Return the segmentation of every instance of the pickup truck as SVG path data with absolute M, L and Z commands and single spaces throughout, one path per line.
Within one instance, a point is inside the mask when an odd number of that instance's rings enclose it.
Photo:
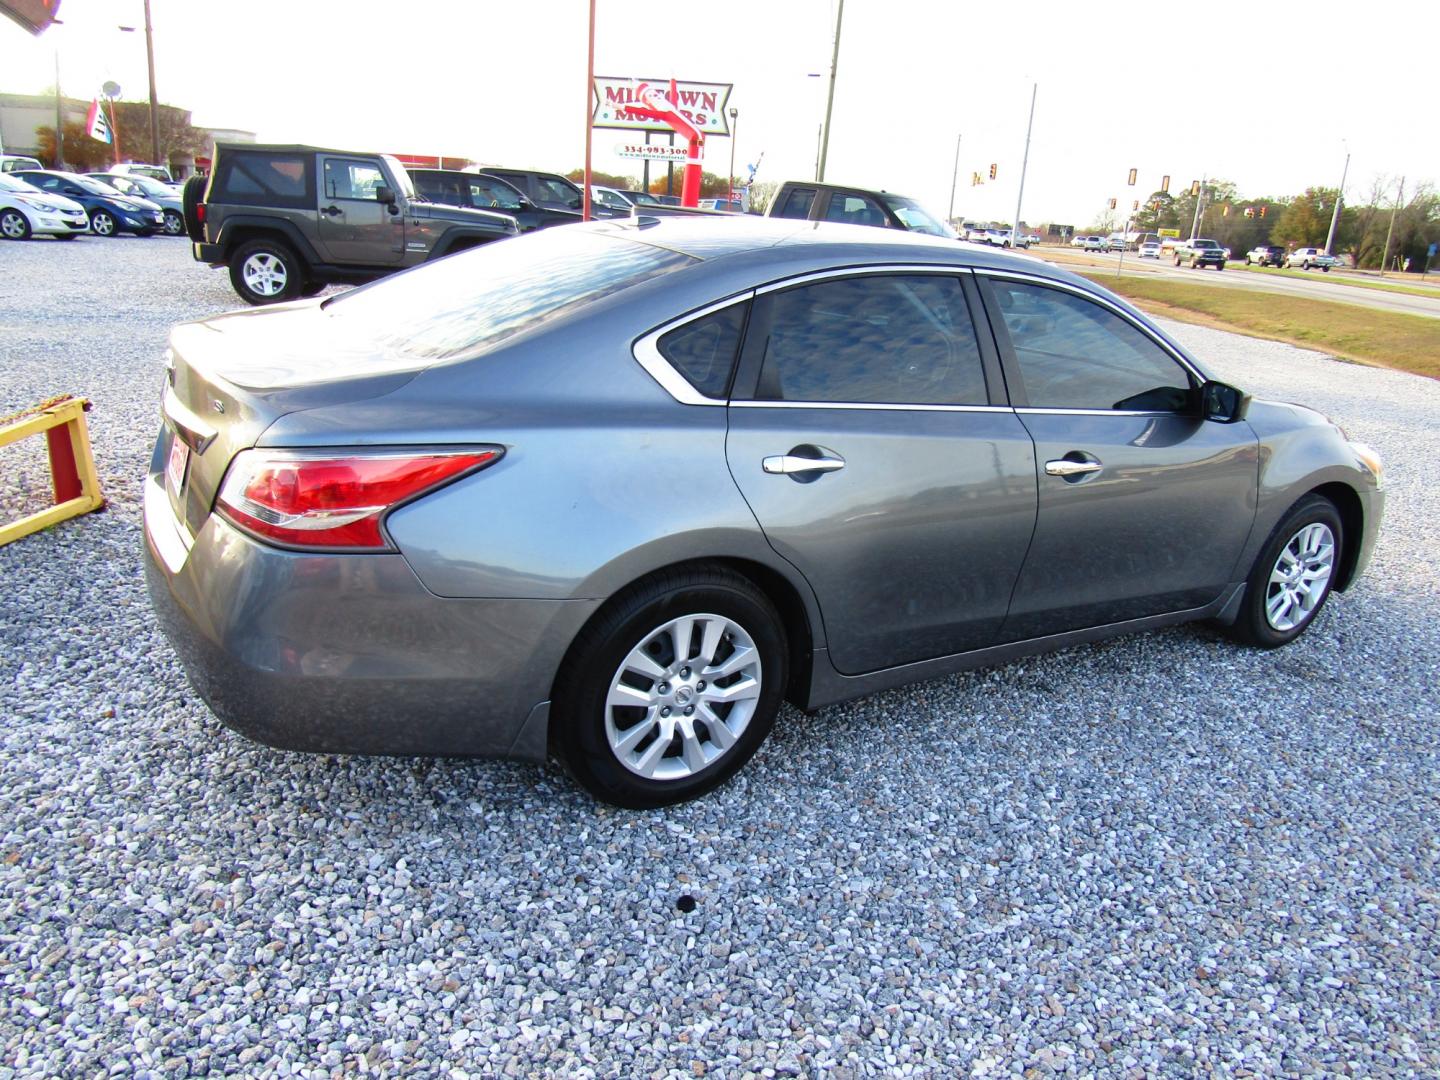
M 1338 265 L 1339 260 L 1328 254 L 1322 249 L 1310 247 L 1296 249 L 1285 257 L 1285 266 L 1289 268 L 1299 267 L 1304 270 L 1318 268 L 1327 273 L 1333 266 Z
M 1176 244 L 1174 248 L 1174 265 L 1178 267 L 1185 263 L 1194 268 L 1210 265 L 1221 271 L 1225 269 L 1225 249 L 1212 239 L 1193 238 Z
M 329 283 L 366 281 L 468 248 L 519 234 L 516 218 L 506 214 L 430 203 L 417 195 L 404 166 L 390 155 L 321 149 L 310 145 L 218 144 L 211 174 L 188 180 L 182 197 L 186 228 L 195 260 L 229 270 L 232 284 L 240 298 L 253 305 L 277 303 L 317 293 Z

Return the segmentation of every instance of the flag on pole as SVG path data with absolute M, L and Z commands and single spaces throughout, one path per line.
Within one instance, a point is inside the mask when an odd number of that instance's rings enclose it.
M 87 116 L 86 129 L 89 136 L 98 141 L 108 144 L 112 143 L 113 139 L 109 124 L 97 98 L 93 99 Z

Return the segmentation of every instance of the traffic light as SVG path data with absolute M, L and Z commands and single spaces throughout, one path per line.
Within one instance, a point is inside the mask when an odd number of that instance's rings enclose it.
M 1189 193 L 1193 196 L 1199 196 L 1201 189 L 1201 181 L 1192 181 L 1191 192 Z
M 1244 211 L 1245 218 L 1254 218 L 1255 214 L 1255 208 L 1251 207 L 1247 207 Z
M 996 163 L 991 163 L 989 170 L 989 178 L 993 180 L 997 178 L 998 167 Z
M 1222 206 L 1222 217 L 1228 217 L 1231 207 L 1227 204 Z
M 981 174 L 978 172 L 972 172 L 972 186 L 979 186 L 982 182 Z
M 1259 216 L 1263 219 L 1266 215 L 1267 211 L 1267 207 L 1261 206 L 1259 209 Z
M 1128 185 L 1133 186 L 1137 183 L 1137 169 L 1132 167 L 1129 171 L 1128 180 Z
M 1117 205 L 1117 199 L 1111 198 L 1108 202 L 1108 208 L 1112 210 L 1116 209 Z
M 1140 204 L 1139 200 L 1134 200 L 1132 210 L 1138 212 Z
M 1168 194 L 1170 183 L 1170 175 L 1166 175 L 1162 177 L 1161 191 Z

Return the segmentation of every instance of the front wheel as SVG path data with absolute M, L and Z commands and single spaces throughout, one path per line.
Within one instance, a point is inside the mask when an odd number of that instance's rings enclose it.
M 574 778 L 595 797 L 618 806 L 640 809 L 669 805 L 696 797 L 726 781 L 749 760 L 773 726 L 787 679 L 787 648 L 783 624 L 768 598 L 748 580 L 720 567 L 665 573 L 621 593 L 571 647 L 556 681 L 552 730 L 556 748 Z
M 180 212 L 167 209 L 164 213 L 164 231 L 167 236 L 179 236 L 186 232 L 184 217 Z
M 91 228 L 93 232 L 102 237 L 112 237 L 117 235 L 118 225 L 116 220 L 112 214 L 104 210 L 96 210 L 91 216 Z
M 289 246 L 279 241 L 260 239 L 241 245 L 233 254 L 229 263 L 232 285 L 243 300 L 252 305 L 264 305 L 288 301 L 299 296 L 304 283 L 301 265 L 298 257 Z
M 7 240 L 23 241 L 31 237 L 31 227 L 25 215 L 18 210 L 6 208 L 0 215 L 0 234 Z
M 1225 268 L 1225 264 L 1223 261 L 1216 264 L 1217 271 L 1223 271 Z
M 1174 264 L 1177 268 L 1182 265 L 1182 261 L 1181 257 L 1177 255 L 1174 259 Z
M 1344 540 L 1342 523 L 1335 505 L 1323 496 L 1311 495 L 1300 501 L 1279 524 L 1260 553 L 1248 579 L 1240 615 L 1230 629 L 1233 636 L 1244 643 L 1267 649 L 1286 645 L 1299 636 L 1311 624 L 1329 596 L 1340 561 Z

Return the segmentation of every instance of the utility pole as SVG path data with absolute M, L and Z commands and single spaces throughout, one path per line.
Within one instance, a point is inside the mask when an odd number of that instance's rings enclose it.
M 1333 246 L 1338 226 L 1338 222 L 1342 207 L 1345 182 L 1348 175 L 1348 166 L 1350 159 L 1350 154 L 1347 150 L 1344 169 L 1342 171 L 1342 178 L 1335 203 L 1325 249 L 1326 254 L 1333 255 Z
M 738 108 L 730 107 L 729 112 L 731 120 L 730 157 L 728 180 L 728 190 L 727 201 L 734 202 L 735 177 L 734 172 L 735 149 L 738 138 Z M 731 208 L 727 206 L 727 210 Z
M 158 104 L 155 77 L 155 69 L 150 0 L 144 0 L 145 29 L 149 84 L 149 104 L 152 151 L 151 162 L 168 168 L 169 163 L 161 160 L 158 127 Z
M 817 167 L 817 182 L 824 182 L 828 151 L 834 95 L 843 20 L 844 0 L 838 0 L 836 21 L 825 116 Z
M 1012 224 L 1011 237 L 1011 243 L 1012 249 L 1018 246 L 1018 235 L 1026 172 L 1028 165 L 1028 154 L 1030 146 L 1036 97 L 1038 90 L 1038 82 L 1032 85 L 1032 98 L 1027 126 L 1027 131 L 1014 219 Z
M 57 45 L 55 52 L 55 160 L 53 168 L 57 170 L 64 170 L 63 143 L 62 97 L 60 82 L 60 70 Z
M 1402 175 L 1396 200 L 1392 208 L 1392 212 L 1381 262 L 1380 277 L 1384 276 L 1388 262 L 1390 245 L 1397 213 L 1400 205 L 1403 200 L 1403 194 L 1405 179 Z
M 1189 239 L 1194 240 L 1198 234 L 1198 226 L 1201 216 L 1205 198 L 1205 190 L 1208 176 L 1203 173 L 1198 194 L 1194 216 L 1192 220 L 1192 230 Z
M 954 218 L 954 202 L 958 177 L 958 163 L 962 136 L 957 134 L 954 168 L 952 172 L 952 188 L 949 207 L 949 214 L 947 218 L 947 224 L 952 223 Z

